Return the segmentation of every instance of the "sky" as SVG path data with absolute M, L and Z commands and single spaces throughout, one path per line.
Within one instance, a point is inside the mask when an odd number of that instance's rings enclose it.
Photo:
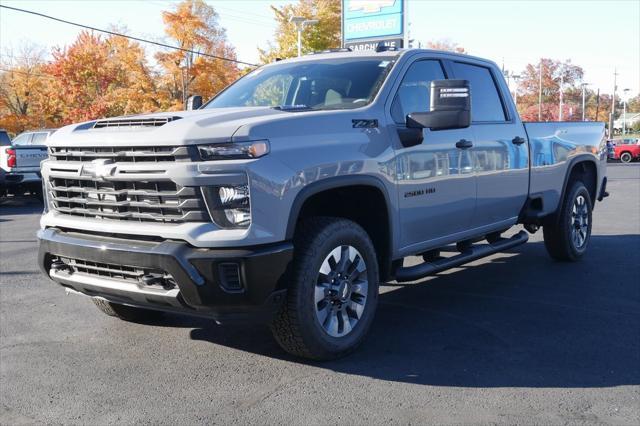
M 593 90 L 599 89 L 604 93 L 612 93 L 614 69 L 618 74 L 618 94 L 629 87 L 631 96 L 640 93 L 640 0 L 408 0 L 408 19 L 411 38 L 424 43 L 431 40 L 448 39 L 464 47 L 470 54 L 491 59 L 508 70 L 518 73 L 529 63 L 536 63 L 542 57 L 563 60 L 570 59 L 585 70 L 585 80 Z M 129 35 L 160 41 L 164 38 L 161 11 L 171 8 L 175 1 L 167 0 L 0 0 L 0 4 L 31 10 L 100 28 L 108 28 L 112 25 L 127 27 Z M 273 37 L 275 26 L 270 5 L 279 6 L 294 1 L 282 0 L 206 0 L 219 12 L 221 25 L 226 28 L 229 41 L 235 46 L 238 59 L 249 62 L 258 62 L 258 47 L 266 48 Z M 54 46 L 64 46 L 72 43 L 80 30 L 76 27 L 5 9 L 0 9 L 0 54 L 6 62 L 8 50 L 17 51 L 22 44 L 31 43 L 49 50 Z M 156 48 L 149 45 L 148 52 L 153 53 Z

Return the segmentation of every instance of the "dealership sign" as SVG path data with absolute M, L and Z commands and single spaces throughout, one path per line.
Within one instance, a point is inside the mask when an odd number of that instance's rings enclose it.
M 388 45 L 398 47 L 403 47 L 405 20 L 405 0 L 342 0 L 342 22 L 343 46 L 352 47 L 356 50 L 374 48 L 380 41 Z

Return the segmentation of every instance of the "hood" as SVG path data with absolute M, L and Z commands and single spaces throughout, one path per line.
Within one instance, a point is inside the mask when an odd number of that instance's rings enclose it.
M 205 141 L 214 143 L 219 142 L 228 142 L 242 125 L 260 123 L 292 114 L 267 107 L 240 107 L 236 108 L 218 108 L 133 115 L 102 119 L 65 126 L 50 136 L 49 146 L 96 146 L 105 145 L 114 146 L 159 145 L 182 145 Z

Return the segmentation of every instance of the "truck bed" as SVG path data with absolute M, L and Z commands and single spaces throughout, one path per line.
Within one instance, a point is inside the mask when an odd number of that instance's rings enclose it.
M 558 205 L 569 165 L 575 158 L 587 155 L 595 158 L 597 167 L 606 167 L 606 138 L 604 122 L 523 122 L 529 139 L 531 164 L 530 197 L 542 196 L 544 213 L 554 212 Z M 599 192 L 601 182 L 597 183 Z

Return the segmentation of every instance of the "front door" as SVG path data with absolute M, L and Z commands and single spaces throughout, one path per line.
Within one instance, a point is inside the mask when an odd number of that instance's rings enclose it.
M 400 209 L 401 247 L 402 254 L 419 251 L 423 248 L 438 245 L 458 233 L 468 230 L 471 224 L 476 198 L 476 187 L 472 159 L 472 148 L 457 148 L 455 144 L 463 139 L 469 141 L 473 140 L 471 129 L 463 129 L 432 131 L 424 129 L 424 142 L 416 146 L 405 148 L 397 140 L 396 161 L 396 177 Z M 412 63 L 404 76 L 391 107 L 391 114 L 398 127 L 404 127 L 406 120 L 406 115 L 412 112 L 428 111 L 430 84 L 432 80 L 441 80 L 446 78 L 441 62 L 434 59 L 424 59 Z

